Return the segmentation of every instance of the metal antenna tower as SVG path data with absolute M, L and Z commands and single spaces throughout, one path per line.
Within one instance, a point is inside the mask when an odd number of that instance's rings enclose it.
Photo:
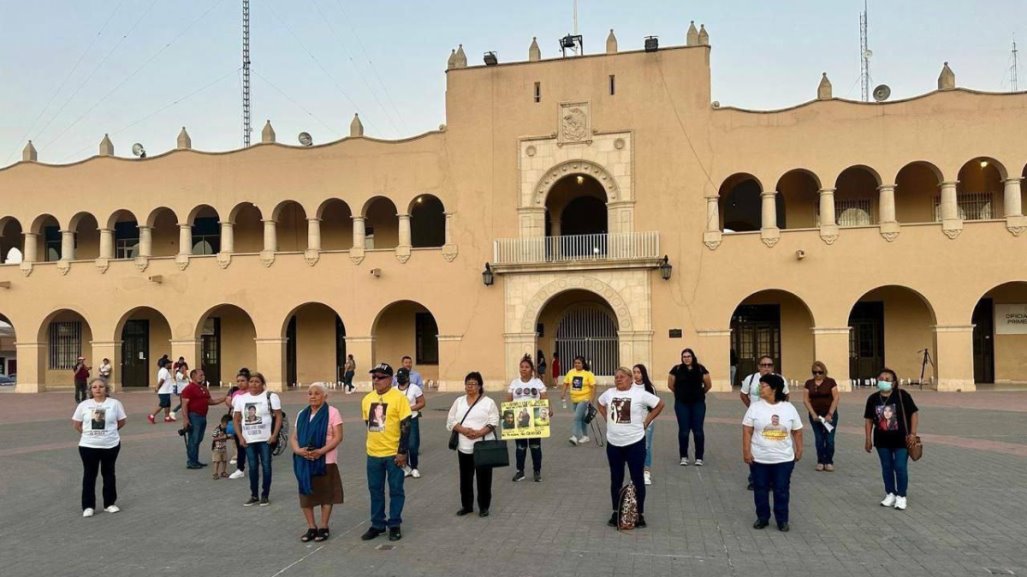
M 1012 43 L 1012 62 L 1010 74 L 1011 92 L 1018 92 L 1018 50 L 1014 39 Z
M 870 98 L 871 83 L 870 66 L 870 59 L 872 52 L 868 46 L 868 16 L 867 1 L 864 1 L 864 10 L 860 15 L 860 33 L 861 79 L 861 97 L 863 102 L 868 102 Z
M 243 59 L 242 66 L 243 73 L 242 82 L 243 139 L 244 148 L 250 146 L 251 142 L 251 103 L 250 98 L 251 94 L 250 71 L 250 37 L 249 14 L 249 0 L 242 0 L 243 36 L 242 55 Z

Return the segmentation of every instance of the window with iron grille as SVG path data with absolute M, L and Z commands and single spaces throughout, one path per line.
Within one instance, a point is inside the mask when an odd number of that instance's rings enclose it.
M 959 217 L 963 220 L 987 220 L 992 219 L 992 211 L 993 197 L 992 193 L 982 192 L 970 192 L 957 194 L 957 200 Z M 941 222 L 942 218 L 941 209 L 941 200 L 940 196 L 934 196 L 934 208 L 935 222 Z
M 48 365 L 49 369 L 64 369 L 69 370 L 73 369 L 82 350 L 82 322 L 51 322 L 49 330 L 49 354 Z
M 868 226 L 876 223 L 876 215 L 873 213 L 871 200 L 867 199 L 848 199 L 844 200 L 835 200 L 835 206 L 836 222 L 838 226 L 843 227 Z M 817 212 L 816 225 L 820 226 L 819 204 L 817 204 Z

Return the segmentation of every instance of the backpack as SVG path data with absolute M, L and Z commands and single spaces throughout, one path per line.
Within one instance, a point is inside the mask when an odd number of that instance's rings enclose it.
M 630 482 L 620 490 L 618 502 L 617 519 L 617 529 L 620 531 L 634 529 L 638 520 L 637 497 L 637 491 L 635 485 Z
M 282 423 L 274 446 L 272 450 L 272 456 L 280 456 L 285 450 L 289 443 L 289 438 L 290 428 L 286 413 L 282 409 L 281 414 Z M 266 395 L 269 406 L 269 410 L 272 414 L 272 418 L 274 422 L 273 410 L 271 408 L 271 392 L 267 390 Z M 274 425 L 272 421 L 272 430 Z

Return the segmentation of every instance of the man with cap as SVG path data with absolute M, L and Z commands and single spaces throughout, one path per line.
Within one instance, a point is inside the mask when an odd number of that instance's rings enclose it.
M 87 384 L 90 374 L 91 367 L 87 366 L 83 356 L 79 356 L 73 369 L 75 389 L 75 398 L 77 404 L 88 399 L 87 388 Z
M 370 495 L 371 526 L 360 538 L 365 541 L 373 539 L 387 532 L 391 541 L 401 540 L 402 509 L 405 501 L 404 486 L 404 469 L 407 459 L 412 411 L 406 395 L 393 387 L 393 368 L 386 363 L 381 363 L 370 370 L 373 388 L 362 400 L 361 411 L 367 430 L 366 450 L 367 454 L 366 470 L 368 487 Z M 389 515 L 387 520 L 385 513 L 385 487 L 387 482 L 389 489 Z

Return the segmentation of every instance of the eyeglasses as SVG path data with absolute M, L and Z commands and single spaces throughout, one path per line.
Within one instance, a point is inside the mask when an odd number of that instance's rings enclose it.
M 391 377 L 387 375 L 381 374 L 376 374 L 378 375 L 373 375 L 372 378 L 374 380 L 381 380 L 390 379 L 391 381 Z
M 812 374 L 815 375 L 823 375 L 824 373 L 824 371 L 812 371 Z
M 772 363 L 760 363 L 759 366 L 762 367 L 772 367 L 775 365 Z

